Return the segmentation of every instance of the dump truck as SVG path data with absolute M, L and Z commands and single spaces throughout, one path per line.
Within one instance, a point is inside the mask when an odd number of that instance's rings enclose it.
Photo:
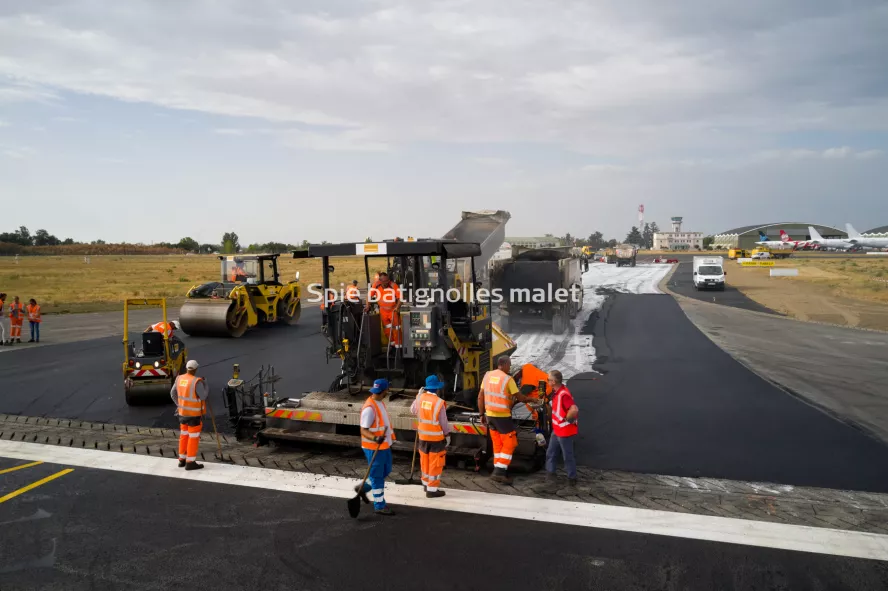
M 603 254 L 604 262 L 608 264 L 614 264 L 616 261 L 616 254 L 614 248 L 608 247 L 603 250 Z
M 501 300 L 498 305 L 499 325 L 508 333 L 516 323 L 534 325 L 549 325 L 554 334 L 563 334 L 567 329 L 571 320 L 576 317 L 582 305 L 583 294 L 581 260 L 572 256 L 570 248 L 513 249 L 512 260 L 500 262 L 491 279 L 493 288 L 500 290 Z
M 480 248 L 480 255 L 472 259 L 475 266 L 476 280 L 481 282 L 484 287 L 489 287 L 489 273 L 488 262 L 497 257 L 497 252 L 505 240 L 505 226 L 511 216 L 509 212 L 501 210 L 462 211 L 460 221 L 443 236 L 443 240 L 452 240 L 470 243 L 478 243 Z M 458 267 L 451 266 L 451 271 L 463 277 L 467 277 L 470 271 L 466 267 L 466 260 L 458 261 Z
M 628 244 L 619 244 L 614 250 L 615 263 L 617 267 L 628 266 L 635 267 L 638 249 L 634 245 Z

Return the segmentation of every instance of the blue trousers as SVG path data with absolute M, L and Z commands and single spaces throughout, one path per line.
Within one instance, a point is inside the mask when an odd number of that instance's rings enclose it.
M 40 335 L 40 323 L 36 322 L 30 322 L 31 335 L 31 339 L 34 339 L 35 341 L 39 341 Z
M 370 493 L 370 499 L 373 501 L 375 509 L 382 509 L 386 507 L 386 503 L 384 497 L 384 480 L 392 472 L 392 454 L 391 449 L 377 451 L 376 457 L 371 466 L 368 480 L 364 485 L 364 491 Z M 366 458 L 369 464 L 375 450 L 363 449 Z
M 574 454 L 574 440 L 576 436 L 571 436 L 562 438 L 552 434 L 548 446 L 546 457 L 546 469 L 548 473 L 555 474 L 557 469 L 558 455 L 562 455 L 569 479 L 577 479 L 577 471 L 576 460 Z

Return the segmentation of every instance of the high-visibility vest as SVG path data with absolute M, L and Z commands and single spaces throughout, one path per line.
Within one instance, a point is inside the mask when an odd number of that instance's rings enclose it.
M 166 333 L 168 336 L 172 336 L 173 330 L 172 325 L 167 323 L 162 322 L 158 322 L 150 326 L 151 331 L 162 333 Z
M 335 299 L 335 296 L 333 292 L 328 292 L 327 294 L 327 298 L 328 302 L 321 302 L 320 307 L 322 311 L 326 310 L 327 306 L 328 303 L 330 304 L 334 303 Z
M 42 321 L 41 320 L 40 305 L 35 305 L 33 306 L 29 304 L 27 307 L 28 318 L 30 322 L 34 322 L 38 323 Z
M 496 369 L 486 373 L 482 381 L 482 389 L 484 393 L 484 399 L 485 413 L 488 416 L 499 417 L 512 417 L 511 411 L 510 398 L 507 393 L 507 387 L 511 377 L 503 371 Z
M 374 411 L 374 424 L 368 430 L 373 434 L 373 438 L 368 438 L 362 435 L 362 448 L 373 450 L 385 450 L 391 448 L 387 440 L 380 444 L 376 443 L 375 438 L 386 435 L 386 428 L 391 429 L 390 420 L 384 403 L 377 403 L 371 396 L 365 402 L 362 408 L 362 411 L 368 407 L 372 407 Z M 393 442 L 396 438 L 393 429 L 391 435 Z
M 198 382 L 204 381 L 202 378 L 187 373 L 179 376 L 177 379 L 178 411 L 180 416 L 191 417 L 198 417 L 204 415 L 204 404 L 197 395 L 196 390 Z
M 440 414 L 445 402 L 434 394 L 428 392 L 424 392 L 419 396 L 418 405 L 418 427 L 417 431 L 419 439 L 425 441 L 441 441 L 445 438 L 442 427 L 439 421 Z
M 10 311 L 9 315 L 11 319 L 16 320 L 21 320 L 23 316 L 23 306 L 21 303 L 17 303 L 13 302 L 10 306 Z
M 360 292 L 358 288 L 354 285 L 350 285 L 347 289 L 346 294 L 346 299 L 352 302 L 360 302 Z
M 578 426 L 576 422 L 572 423 L 565 420 L 566 415 L 569 408 L 564 408 L 563 402 L 564 394 L 569 393 L 566 387 L 562 385 L 555 394 L 552 403 L 552 425 L 553 433 L 559 437 L 566 437 L 578 434 Z
M 393 311 L 401 297 L 399 286 L 395 282 L 390 282 L 388 287 L 379 286 L 374 288 L 375 297 L 381 311 Z

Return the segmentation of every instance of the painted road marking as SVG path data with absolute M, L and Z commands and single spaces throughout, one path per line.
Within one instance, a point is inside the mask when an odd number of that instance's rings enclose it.
M 525 497 L 449 489 L 446 498 L 427 499 L 421 487 L 386 483 L 386 497 L 389 502 L 399 505 L 551 523 L 753 546 L 888 561 L 888 535 L 884 535 L 738 519 Z M 177 459 L 62 447 L 22 442 L 0 441 L 0 457 L 28 460 L 40 458 L 45 461 L 81 467 L 314 495 L 344 499 L 353 498 L 356 479 L 224 464 L 206 464 L 204 470 L 189 473 L 179 469 Z
M 0 475 L 31 467 L 42 464 L 42 461 L 36 461 L 1 470 L 0 471 Z
M 0 504 L 10 500 L 22 494 L 34 489 L 74 471 L 72 469 L 65 469 L 14 491 L 0 498 Z

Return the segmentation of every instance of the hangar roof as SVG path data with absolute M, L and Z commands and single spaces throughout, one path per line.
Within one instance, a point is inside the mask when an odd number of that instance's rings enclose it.
M 863 234 L 884 233 L 888 233 L 888 225 L 867 230 L 866 232 L 863 232 Z
M 735 234 L 740 235 L 749 233 L 754 231 L 767 229 L 768 228 L 779 228 L 785 226 L 813 226 L 816 228 L 827 228 L 843 234 L 847 233 L 845 231 L 835 227 L 827 225 L 802 222 L 780 222 L 776 223 L 763 224 L 744 226 L 721 232 L 716 235 L 728 235 Z

